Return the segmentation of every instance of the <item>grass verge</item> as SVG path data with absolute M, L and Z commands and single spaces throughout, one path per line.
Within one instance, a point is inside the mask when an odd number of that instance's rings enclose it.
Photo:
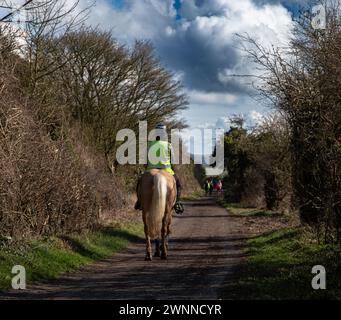
M 11 270 L 14 265 L 21 265 L 25 267 L 27 281 L 33 281 L 54 278 L 65 272 L 73 271 L 81 266 L 102 258 L 109 256 L 115 252 L 126 247 L 130 242 L 135 241 L 143 235 L 143 225 L 136 223 L 115 224 L 111 227 L 104 227 L 99 230 L 83 235 L 54 237 L 43 240 L 26 241 L 14 244 L 1 244 L 0 251 L 0 291 L 4 291 L 10 288 L 12 276 Z
M 181 198 L 182 201 L 190 201 L 195 200 L 203 196 L 204 196 L 204 191 L 202 190 L 198 191 L 197 191 L 186 195 L 182 197 Z
M 341 299 L 341 278 L 340 247 L 332 245 L 320 245 L 311 240 L 302 228 L 286 228 L 253 238 L 247 241 L 247 256 L 246 261 L 239 271 L 239 280 L 232 284 L 225 293 L 225 299 L 337 299 Z M 323 265 L 326 270 L 326 290 L 313 290 L 311 284 L 313 278 L 312 269 L 314 265 Z
M 230 213 L 234 215 L 238 215 L 248 217 L 269 216 L 281 216 L 282 214 L 273 211 L 255 208 L 249 208 L 237 203 L 229 203 L 222 200 L 217 200 L 218 204 L 222 206 Z

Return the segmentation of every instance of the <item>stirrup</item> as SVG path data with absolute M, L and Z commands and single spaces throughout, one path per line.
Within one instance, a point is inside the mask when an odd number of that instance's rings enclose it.
M 183 203 L 177 202 L 174 207 L 175 212 L 178 214 L 182 214 L 184 212 L 184 208 L 182 204 Z

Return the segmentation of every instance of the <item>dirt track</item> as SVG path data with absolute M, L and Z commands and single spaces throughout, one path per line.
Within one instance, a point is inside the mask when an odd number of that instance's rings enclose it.
M 78 271 L 64 275 L 58 279 L 28 286 L 25 292 L 11 292 L 4 297 L 0 295 L 2 299 L 131 299 L 219 299 L 223 289 L 228 283 L 242 258 L 240 246 L 241 242 L 240 228 L 236 219 L 228 215 L 224 209 L 216 205 L 212 199 L 204 198 L 196 201 L 186 202 L 184 216 L 174 216 L 172 234 L 169 243 L 169 257 L 167 261 L 156 258 L 151 262 L 144 262 L 145 248 L 144 241 L 132 244 L 126 249 L 109 258 L 84 267 Z

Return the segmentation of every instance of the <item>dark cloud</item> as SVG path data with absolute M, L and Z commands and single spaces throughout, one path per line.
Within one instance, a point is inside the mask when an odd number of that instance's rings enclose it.
M 236 19 L 233 15 L 248 15 L 242 5 L 238 8 L 234 5 L 230 7 L 222 1 L 212 0 L 183 0 L 180 11 L 181 21 L 171 24 L 174 32 L 171 37 L 162 37 L 154 40 L 157 49 L 163 61 L 173 70 L 182 72 L 184 85 L 189 89 L 210 92 L 246 93 L 251 89 L 239 83 L 235 78 L 231 77 L 230 80 L 222 82 L 219 77 L 219 73 L 224 73 L 225 70 L 233 70 L 235 66 L 241 63 L 241 53 L 236 47 L 235 38 L 235 33 L 240 32 L 240 33 L 254 31 L 250 25 L 255 24 L 255 27 L 264 29 L 264 33 L 269 32 L 268 27 L 269 21 L 263 18 L 263 27 L 260 22 L 246 21 Z M 279 3 L 279 1 L 263 0 L 254 0 L 260 7 L 262 3 Z M 205 27 L 200 26 L 198 19 L 209 21 Z M 257 18 L 254 13 L 250 13 L 250 20 Z M 276 26 L 271 25 L 272 31 L 277 32 Z M 181 23 L 188 24 L 186 28 L 182 28 Z M 237 30 L 231 33 L 229 29 Z M 258 33 L 263 32 L 261 29 Z
M 314 1 L 310 0 L 251 0 L 257 5 L 262 6 L 266 4 L 280 4 L 284 6 L 290 10 L 296 10 L 300 8 L 306 8 L 307 6 L 311 6 Z
M 223 5 L 211 0 L 212 1 L 206 0 L 183 0 L 182 3 L 180 11 L 180 15 L 185 19 L 187 19 L 191 20 L 198 16 L 208 16 L 206 17 L 214 16 L 218 16 L 222 15 L 222 10 Z
M 285 26 L 291 19 L 286 10 L 280 6 L 275 6 L 269 10 L 262 9 L 262 0 L 181 0 L 181 8 L 178 1 L 176 7 L 173 0 L 120 0 L 121 6 L 112 8 L 109 4 L 109 0 L 97 0 L 97 6 L 92 16 L 92 20 L 95 25 L 100 21 L 107 26 L 112 26 L 113 33 L 120 41 L 131 44 L 137 39 L 151 40 L 163 62 L 171 71 L 183 74 L 183 83 L 186 89 L 205 92 L 230 93 L 242 94 L 247 92 L 249 88 L 232 77 L 226 77 L 226 74 L 244 74 L 249 73 L 250 62 L 242 59 L 241 53 L 236 47 L 235 34 L 247 32 L 264 42 L 272 42 L 276 45 L 281 34 L 285 34 L 287 30 Z M 269 4 L 277 1 L 267 0 Z
M 186 32 L 177 32 L 172 38 L 156 42 L 157 49 L 163 61 L 174 70 L 183 72 L 184 76 L 184 85 L 189 89 L 206 91 L 211 92 L 221 92 L 223 91 L 234 92 L 243 90 L 238 83 L 232 82 L 228 85 L 224 84 L 218 80 L 218 75 L 221 70 L 232 68 L 238 61 L 239 55 L 230 43 L 218 46 L 214 45 L 214 41 L 213 37 L 202 37 L 198 30 L 190 27 Z

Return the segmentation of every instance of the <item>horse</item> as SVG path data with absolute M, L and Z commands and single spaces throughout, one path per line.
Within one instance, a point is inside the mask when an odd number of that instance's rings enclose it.
M 138 192 L 142 210 L 146 243 L 146 261 L 152 261 L 152 253 L 151 240 L 156 240 L 156 247 L 155 256 L 165 260 L 168 254 L 168 237 L 171 232 L 170 228 L 172 220 L 172 211 L 176 201 L 176 197 L 177 193 L 176 188 L 176 181 L 172 175 L 162 170 L 155 169 L 144 173 L 141 178 L 141 182 L 138 188 Z M 158 239 L 161 239 L 161 248 Z

